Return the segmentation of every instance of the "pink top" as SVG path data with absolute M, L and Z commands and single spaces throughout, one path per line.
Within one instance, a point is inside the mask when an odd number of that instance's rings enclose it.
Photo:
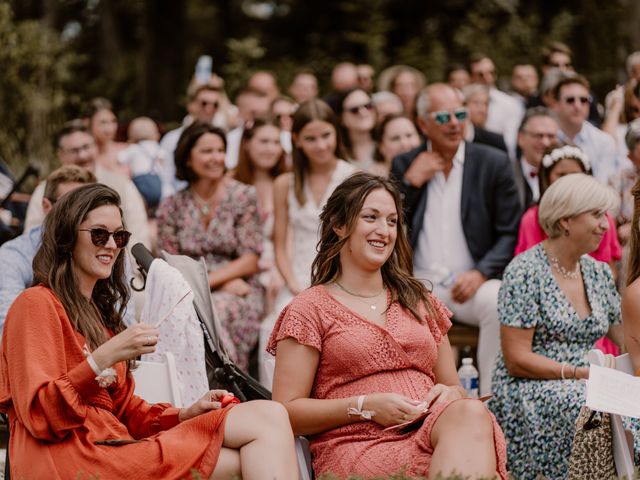
M 395 301 L 389 305 L 385 329 L 368 321 L 335 299 L 323 285 L 308 288 L 296 297 L 281 313 L 276 323 L 267 350 L 275 355 L 278 341 L 291 337 L 301 344 L 313 347 L 321 353 L 310 397 L 318 399 L 336 399 L 383 392 L 395 392 L 417 400 L 424 399 L 436 381 L 434 370 L 438 357 L 438 348 L 451 325 L 451 313 L 436 297 L 431 297 L 436 314 L 435 318 L 425 315 L 424 322 L 418 322 L 412 314 Z M 341 478 L 355 475 L 368 477 L 398 473 L 405 467 L 404 474 L 410 476 L 427 476 L 433 450 L 430 440 L 431 429 L 447 404 L 434 409 L 419 428 L 408 433 L 383 432 L 383 427 L 373 421 L 360 422 L 335 428 L 309 437 L 315 475 L 331 473 Z M 497 455 L 496 461 L 501 478 L 506 478 L 506 445 L 502 431 L 494 419 L 494 437 Z
M 546 234 L 539 224 L 538 219 L 538 206 L 536 205 L 528 209 L 524 214 L 521 220 L 518 237 L 518 241 L 515 250 L 514 255 L 518 255 L 541 242 L 547 238 Z M 611 215 L 606 213 L 609 226 L 598 248 L 593 252 L 589 254 L 597 260 L 608 263 L 621 258 L 622 252 L 618 238 L 615 223 Z

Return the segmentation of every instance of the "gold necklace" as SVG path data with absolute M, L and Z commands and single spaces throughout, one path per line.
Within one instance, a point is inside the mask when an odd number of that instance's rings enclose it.
M 381 291 L 373 295 L 364 295 L 352 292 L 346 288 L 337 281 L 333 282 L 342 290 L 349 295 L 355 297 L 355 299 L 359 301 L 368 306 L 373 311 L 377 310 L 378 297 L 382 294 L 386 292 L 386 286 L 383 286 Z M 371 303 L 364 299 L 372 299 L 376 298 L 375 302 Z

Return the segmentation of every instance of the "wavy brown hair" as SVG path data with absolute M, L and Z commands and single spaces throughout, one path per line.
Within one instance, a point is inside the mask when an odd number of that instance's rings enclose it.
M 110 205 L 118 207 L 121 217 L 120 196 L 112 189 L 99 183 L 82 186 L 64 195 L 56 202 L 44 221 L 42 243 L 33 260 L 34 284 L 41 284 L 52 290 L 62 304 L 75 329 L 85 337 L 89 349 L 93 351 L 109 339 L 108 329 L 115 335 L 125 329 L 123 317 L 129 298 L 129 291 L 125 282 L 124 265 L 126 250 L 121 251 L 116 259 L 110 277 L 96 281 L 90 300 L 80 294 L 78 283 L 74 270 L 72 254 L 77 240 L 79 226 L 91 211 L 101 206 Z M 131 370 L 134 360 L 130 360 L 127 366 Z
M 354 230 L 360 212 L 366 198 L 373 190 L 384 189 L 392 196 L 398 213 L 397 236 L 393 252 L 381 269 L 383 282 L 392 291 L 392 301 L 396 300 L 413 314 L 418 321 L 423 322 L 424 318 L 420 315 L 419 308 L 420 302 L 424 304 L 428 315 L 434 316 L 435 312 L 424 284 L 412 276 L 412 255 L 410 246 L 405 233 L 402 204 L 399 192 L 391 180 L 364 172 L 360 172 L 352 175 L 342 182 L 334 191 L 328 200 L 320 216 L 321 224 L 320 239 L 317 246 L 318 253 L 312 265 L 311 285 L 325 284 L 337 281 L 341 276 L 340 251 Z M 333 229 L 345 226 L 346 234 L 341 240 Z
M 255 172 L 255 166 L 247 150 L 247 144 L 254 136 L 260 128 L 267 126 L 272 126 L 276 128 L 280 131 L 282 130 L 275 120 L 270 118 L 257 118 L 250 127 L 245 127 L 243 133 L 239 151 L 238 164 L 233 175 L 235 179 L 246 184 L 253 185 Z M 281 174 L 286 172 L 286 153 L 282 150 L 280 157 L 269 173 L 272 178 L 274 178 Z
M 308 124 L 314 121 L 320 121 L 329 123 L 334 127 L 336 135 L 336 146 L 334 154 L 338 158 L 344 158 L 340 129 L 335 114 L 329 105 L 323 101 L 318 99 L 311 99 L 301 104 L 293 117 L 292 136 L 293 141 L 292 152 L 294 180 L 294 192 L 296 199 L 300 205 L 304 205 L 306 200 L 304 194 L 304 184 L 309 171 L 309 160 L 305 153 L 300 148 L 296 146 L 296 138 L 304 127 Z
M 638 180 L 632 189 L 631 192 L 634 197 L 634 211 L 631 226 L 631 231 L 629 247 L 629 258 L 627 278 L 626 282 L 627 286 L 634 282 L 640 275 L 640 191 L 640 180 Z

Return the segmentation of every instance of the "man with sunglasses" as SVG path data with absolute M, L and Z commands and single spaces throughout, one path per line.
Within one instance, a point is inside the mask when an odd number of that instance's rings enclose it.
M 553 90 L 552 109 L 557 113 L 560 129 L 558 136 L 560 141 L 578 146 L 585 152 L 590 160 L 594 177 L 605 184 L 609 177 L 619 171 L 615 140 L 609 135 L 593 125 L 588 120 L 590 104 L 592 100 L 589 93 L 589 83 L 585 78 L 579 75 L 574 74 L 563 78 L 558 82 Z
M 94 172 L 98 181 L 114 189 L 121 196 L 123 214 L 128 227 L 134 234 L 133 243 L 141 242 L 150 248 L 150 237 L 147 213 L 144 201 L 138 190 L 130 179 L 120 174 L 105 169 L 96 164 L 97 148 L 93 137 L 87 129 L 82 121 L 74 120 L 68 122 L 57 132 L 55 142 L 57 149 L 57 155 L 62 165 L 74 165 L 89 169 Z M 27 211 L 25 223 L 25 230 L 32 228 L 42 223 L 44 216 L 42 205 L 46 182 L 41 182 L 33 192 Z
M 199 121 L 212 123 L 214 118 L 220 107 L 220 103 L 222 99 L 222 92 L 219 86 L 211 84 L 197 84 L 193 83 L 187 91 L 188 102 L 186 107 L 188 114 L 185 118 L 181 126 L 173 130 L 168 131 L 161 139 L 160 144 L 171 160 L 167 164 L 168 169 L 165 173 L 168 178 L 174 178 L 173 186 L 176 190 L 180 190 L 186 186 L 186 182 L 175 179 L 175 165 L 173 161 L 174 154 L 179 138 L 186 127 L 195 121 Z
M 521 211 L 512 169 L 508 157 L 504 152 L 489 146 L 464 141 L 464 126 L 467 114 L 458 92 L 447 84 L 432 84 L 421 92 L 417 100 L 418 125 L 428 139 L 426 145 L 393 159 L 391 175 L 399 182 L 403 193 L 411 243 L 414 250 L 414 275 L 433 288 L 434 294 L 446 303 L 460 322 L 479 326 L 480 332 L 478 351 L 481 394 L 490 393 L 492 367 L 499 347 L 499 324 L 497 314 L 497 296 L 502 272 L 513 256 Z

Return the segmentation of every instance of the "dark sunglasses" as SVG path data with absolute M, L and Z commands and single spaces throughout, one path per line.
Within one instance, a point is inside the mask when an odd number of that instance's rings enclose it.
M 430 115 L 438 125 L 445 125 L 451 121 L 453 115 L 460 122 L 465 121 L 468 115 L 467 109 L 463 108 L 458 108 L 451 112 L 445 110 L 441 111 L 431 112 Z
M 349 113 L 354 114 L 354 115 L 359 113 L 361 109 L 365 109 L 367 111 L 371 111 L 374 107 L 373 102 L 369 102 L 364 104 L 352 107 L 346 109 Z
M 201 100 L 200 103 L 201 107 L 205 108 L 210 105 L 215 109 L 218 109 L 219 107 L 219 102 L 217 101 L 210 102 L 205 100 Z
M 120 230 L 111 232 L 103 228 L 94 228 L 90 229 L 79 229 L 79 231 L 87 231 L 91 233 L 91 240 L 94 246 L 104 247 L 112 235 L 117 248 L 123 248 L 127 246 L 131 235 L 131 232 L 124 230 Z
M 572 97 L 567 97 L 563 100 L 568 104 L 573 104 L 578 101 L 583 104 L 587 104 L 591 101 L 590 97 L 580 96 L 570 96 Z

